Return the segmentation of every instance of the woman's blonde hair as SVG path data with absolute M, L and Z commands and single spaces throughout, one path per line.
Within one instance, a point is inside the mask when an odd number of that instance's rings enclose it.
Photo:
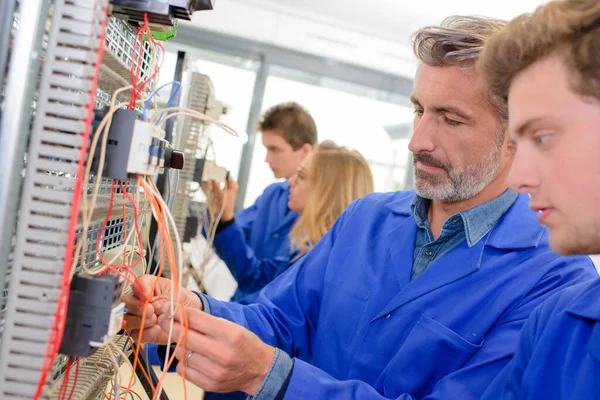
M 319 145 L 313 153 L 309 174 L 313 186 L 306 206 L 301 216 L 290 233 L 290 239 L 292 247 L 302 252 L 310 250 L 333 225 L 335 221 L 351 202 L 373 192 L 373 180 L 371 171 L 365 158 L 357 151 L 338 146 L 329 140 Z

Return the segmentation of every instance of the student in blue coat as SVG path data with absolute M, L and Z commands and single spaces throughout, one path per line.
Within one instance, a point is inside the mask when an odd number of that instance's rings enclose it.
M 359 152 L 339 146 L 329 140 L 317 146 L 302 162 L 295 175 L 289 179 L 290 189 L 287 207 L 299 215 L 288 236 L 290 244 L 288 254 L 275 257 L 259 257 L 245 241 L 245 237 L 241 229 L 226 229 L 219 235 L 218 253 L 225 262 L 238 283 L 238 290 L 246 295 L 236 302 L 243 304 L 249 304 L 257 298 L 260 290 L 313 247 L 332 226 L 341 213 L 355 200 L 373 192 L 373 181 L 369 164 Z
M 519 195 L 507 189 L 507 177 L 515 149 L 505 134 L 506 112 L 481 89 L 475 64 L 485 40 L 502 28 L 502 22 L 474 17 L 450 17 L 440 26 L 423 28 L 414 35 L 414 50 L 420 62 L 411 98 L 415 108 L 414 131 L 409 147 L 414 155 L 416 192 L 373 194 L 351 204 L 314 248 L 264 289 L 255 303 L 248 305 L 221 302 L 187 291 L 182 293 L 190 323 L 185 349 L 178 350 L 178 372 L 185 366 L 185 377 L 211 392 L 243 391 L 257 399 L 478 399 L 514 353 L 522 325 L 534 308 L 559 290 L 597 276 L 590 259 L 584 256 L 562 257 L 550 250 L 547 231 L 536 222 L 536 213 L 529 208 L 527 195 Z M 145 293 L 126 296 L 128 326 L 140 329 L 140 297 L 152 298 L 170 293 L 170 281 L 146 275 L 139 279 Z M 158 300 L 147 307 L 142 339 L 164 344 L 171 319 L 165 313 L 169 306 Z M 179 316 L 174 316 L 174 336 L 180 332 Z M 155 292 L 150 294 L 151 285 L 156 282 Z
M 600 254 L 600 156 L 600 3 L 596 0 L 552 1 L 532 14 L 520 17 L 510 23 L 506 30 L 491 42 L 482 61 L 482 69 L 494 95 L 509 104 L 511 138 L 518 144 L 518 151 L 508 180 L 514 190 L 530 194 L 532 207 L 539 212 L 538 220 L 549 229 L 552 249 L 563 254 Z M 512 361 L 488 389 L 485 399 L 551 400 L 556 399 L 600 399 L 600 280 L 593 281 L 568 288 L 552 297 L 533 312 L 523 329 L 520 344 Z
M 234 214 L 234 205 L 238 187 L 234 181 L 230 180 L 225 191 L 215 182 L 210 185 L 204 185 L 205 192 L 212 192 L 216 209 L 221 209 L 224 201 L 224 211 L 213 244 L 217 255 L 222 258 L 236 279 L 237 272 L 246 269 L 248 258 L 272 260 L 276 264 L 287 264 L 291 250 L 288 236 L 298 217 L 298 213 L 287 206 L 290 189 L 287 179 L 293 176 L 303 160 L 308 156 L 317 142 L 317 129 L 313 119 L 307 110 L 295 103 L 282 103 L 272 107 L 265 112 L 258 124 L 258 129 L 262 134 L 262 142 L 267 151 L 266 161 L 276 177 L 286 179 L 286 181 L 270 184 L 253 205 Z M 250 302 L 256 298 L 256 288 L 262 288 L 278 274 L 257 275 L 254 281 L 248 273 L 245 284 L 239 286 L 231 300 L 236 301 Z M 232 238 L 242 238 L 232 243 Z M 235 256 L 243 253 L 244 257 Z

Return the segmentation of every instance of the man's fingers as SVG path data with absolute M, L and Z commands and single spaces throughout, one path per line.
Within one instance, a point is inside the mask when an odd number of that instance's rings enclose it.
M 145 300 L 152 297 L 153 293 L 152 292 L 152 288 L 155 282 L 158 278 L 154 276 L 150 275 L 143 275 L 136 279 L 136 284 L 132 285 L 133 290 L 135 295 L 140 299 Z
M 205 371 L 193 368 L 185 367 L 185 377 L 186 379 L 202 389 L 209 392 L 222 392 L 225 390 L 219 390 L 219 389 L 214 382 L 214 380 L 205 374 Z M 176 372 L 183 377 L 182 372 L 184 368 L 182 361 L 177 365 Z
M 186 345 L 187 350 L 191 350 L 199 354 L 201 354 L 212 360 L 218 360 L 225 354 L 229 352 L 227 347 L 226 347 L 216 339 L 205 335 L 199 332 L 189 328 L 187 332 Z M 182 341 L 182 335 L 183 325 L 175 321 L 173 326 L 172 339 L 176 341 Z M 164 315 L 158 319 L 158 324 L 166 334 L 168 333 L 170 328 L 170 320 Z M 182 352 L 186 350 L 181 344 L 177 349 Z M 183 356 L 183 352 L 177 355 L 179 356 Z
M 142 324 L 142 318 L 138 316 L 126 315 L 124 319 L 125 319 L 127 325 L 127 329 L 139 329 Z M 149 317 L 145 318 L 144 323 L 144 328 L 148 328 L 157 325 L 157 316 L 152 315 Z
M 223 335 L 230 331 L 232 326 L 236 327 L 238 326 L 224 319 L 215 317 L 195 308 L 185 307 L 185 311 L 187 314 L 187 318 L 189 326 L 189 329 L 216 338 L 223 337 Z M 178 310 L 175 314 L 175 320 L 180 323 L 182 323 L 182 313 Z M 168 315 L 170 310 L 170 304 L 165 304 L 163 307 L 163 313 Z
M 234 192 L 237 192 L 239 188 L 239 186 L 237 182 L 231 178 L 230 179 L 228 189 Z
M 139 297 L 132 295 L 123 296 L 122 300 L 125 304 L 127 310 L 127 314 L 132 315 L 141 316 L 144 310 L 144 303 L 141 303 Z M 152 304 L 147 304 L 145 312 L 146 317 L 149 317 L 155 314 L 155 306 Z
M 135 329 L 131 332 L 131 336 L 134 341 L 139 342 L 143 342 L 141 343 L 148 342 L 158 344 L 167 344 L 167 337 L 159 326 L 156 325 L 149 328 L 146 328 L 143 330 L 141 339 L 140 341 L 139 334 L 139 329 Z

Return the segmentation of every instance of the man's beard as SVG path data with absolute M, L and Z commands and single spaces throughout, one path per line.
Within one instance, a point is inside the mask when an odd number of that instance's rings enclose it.
M 419 196 L 428 199 L 451 203 L 466 200 L 474 197 L 482 191 L 497 175 L 500 168 L 500 162 L 502 142 L 497 141 L 494 145 L 491 152 L 483 159 L 460 170 L 453 169 L 451 165 L 447 162 L 435 159 L 430 153 L 419 153 L 413 154 L 414 174 L 414 184 L 415 190 Z M 432 174 L 418 169 L 416 166 L 417 161 L 445 170 L 447 174 Z

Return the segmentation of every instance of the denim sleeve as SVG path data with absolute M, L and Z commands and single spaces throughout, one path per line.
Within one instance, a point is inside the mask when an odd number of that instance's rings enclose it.
M 294 365 L 292 358 L 281 350 L 280 349 L 276 349 L 275 357 L 265 378 L 254 397 L 249 397 L 249 399 L 256 400 L 269 400 L 283 398 L 283 394 L 285 394 L 285 390 Z
M 197 294 L 200 299 L 202 303 L 203 309 L 202 309 L 205 313 L 210 314 L 211 314 L 211 310 L 210 305 L 205 295 L 201 293 L 197 292 L 193 292 Z

